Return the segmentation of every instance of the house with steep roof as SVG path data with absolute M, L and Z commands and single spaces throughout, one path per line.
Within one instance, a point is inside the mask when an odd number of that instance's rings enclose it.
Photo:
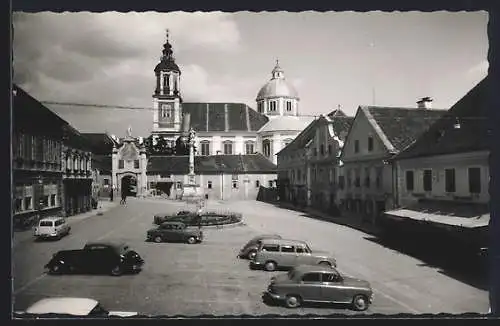
M 291 143 L 278 153 L 278 180 L 280 199 L 301 206 L 309 206 L 326 211 L 331 211 L 336 208 L 337 172 L 339 153 L 354 117 L 348 117 L 340 109 L 332 112 L 325 116 L 322 115 L 309 124 Z
M 272 187 L 276 176 L 276 166 L 260 153 L 244 155 L 225 155 L 195 156 L 196 184 L 200 186 L 205 198 L 221 200 L 253 200 L 257 199 L 263 187 Z M 159 189 L 170 198 L 180 198 L 183 190 L 183 185 L 187 183 L 189 156 L 149 156 L 147 166 L 147 174 L 149 189 Z
M 357 111 L 355 117 L 348 134 L 340 156 L 339 183 L 339 202 L 342 211 L 352 213 L 360 214 L 373 222 L 384 211 L 392 208 L 394 204 L 393 168 L 389 159 L 401 152 L 409 146 L 447 111 L 429 108 L 430 98 L 424 98 L 416 108 L 386 107 L 376 106 L 360 106 Z
M 489 139 L 491 132 L 488 127 L 487 114 L 488 79 L 487 76 L 455 104 L 425 133 L 399 154 L 393 157 L 397 192 L 397 208 L 386 212 L 386 216 L 396 221 L 407 220 L 426 223 L 450 229 L 461 229 L 464 234 L 470 234 L 463 231 L 487 227 L 489 220 Z

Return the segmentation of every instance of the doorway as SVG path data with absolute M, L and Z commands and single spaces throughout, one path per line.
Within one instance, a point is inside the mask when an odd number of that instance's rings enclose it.
M 137 178 L 133 176 L 129 175 L 122 177 L 121 182 L 121 192 L 126 196 L 130 196 L 135 197 L 137 194 Z

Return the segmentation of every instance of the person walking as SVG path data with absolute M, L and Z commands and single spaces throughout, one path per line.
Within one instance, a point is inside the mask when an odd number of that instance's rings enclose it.
M 120 204 L 124 204 L 122 205 L 126 204 L 126 194 L 123 192 L 122 192 Z

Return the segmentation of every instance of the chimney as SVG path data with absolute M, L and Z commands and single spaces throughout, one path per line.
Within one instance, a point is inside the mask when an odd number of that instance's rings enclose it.
M 185 113 L 183 114 L 182 129 L 182 133 L 184 136 L 188 136 L 190 128 L 190 113 Z
M 432 107 L 432 103 L 433 99 L 430 97 L 424 97 L 417 101 L 417 105 L 419 109 L 431 109 Z

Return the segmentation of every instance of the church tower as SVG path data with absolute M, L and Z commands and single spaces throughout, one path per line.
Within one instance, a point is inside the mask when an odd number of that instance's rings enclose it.
M 166 39 L 166 43 L 164 44 L 161 58 L 154 70 L 156 78 L 156 87 L 153 96 L 153 138 L 157 138 L 158 135 L 166 136 L 170 140 L 181 131 L 181 122 L 182 118 L 181 105 L 182 101 L 180 89 L 180 78 L 181 72 L 175 61 L 173 54 L 172 46 L 169 42 L 169 33 L 167 29 Z

